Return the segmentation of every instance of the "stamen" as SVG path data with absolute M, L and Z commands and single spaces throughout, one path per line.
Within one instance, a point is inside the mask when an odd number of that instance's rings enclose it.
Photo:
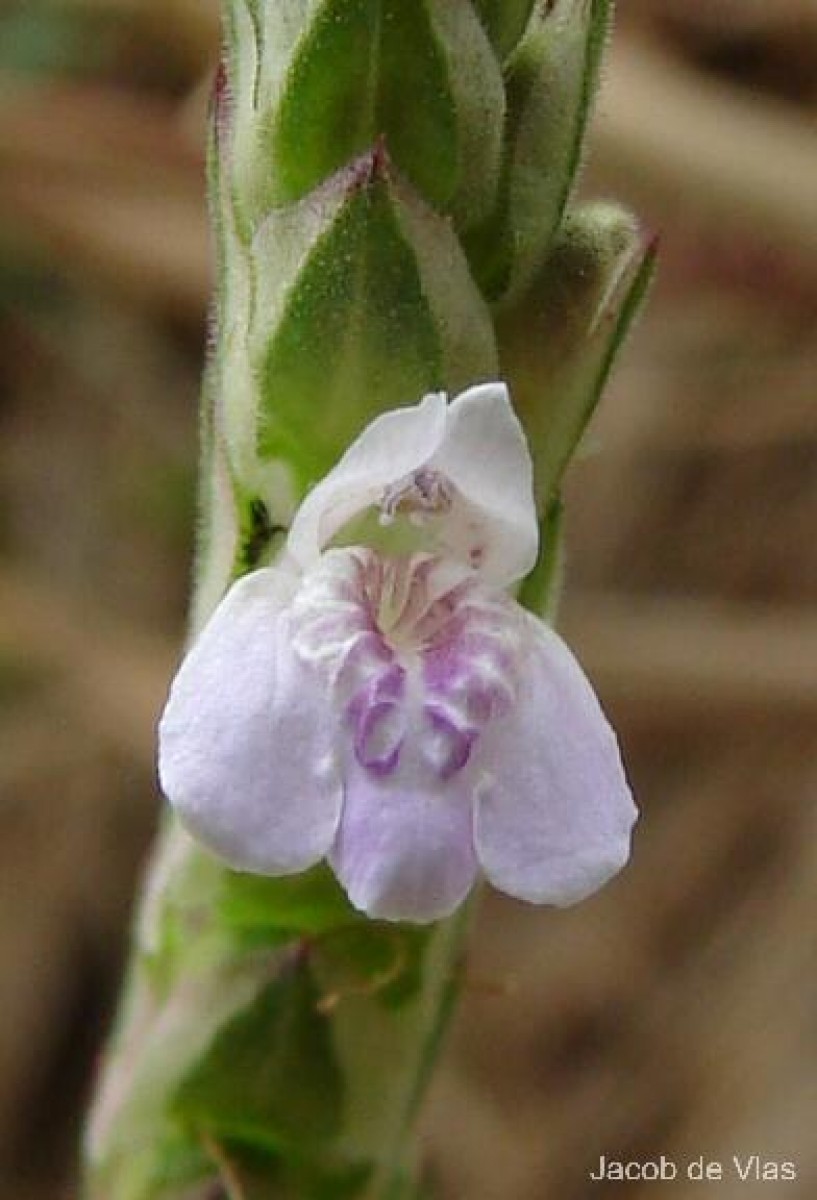
M 425 524 L 430 516 L 450 511 L 453 501 L 451 487 L 445 476 L 431 468 L 421 468 L 386 488 L 380 500 L 380 524 L 385 525 L 393 524 L 398 515 L 406 515 L 412 525 L 419 526 Z

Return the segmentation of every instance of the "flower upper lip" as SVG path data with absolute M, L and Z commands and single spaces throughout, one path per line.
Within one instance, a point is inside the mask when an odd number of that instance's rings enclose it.
M 310 492 L 295 516 L 288 539 L 288 552 L 301 569 L 309 569 L 342 528 L 367 508 L 379 505 L 387 518 L 413 495 L 420 510 L 424 491 L 430 512 L 443 514 L 437 529 L 440 550 L 472 568 L 490 582 L 505 588 L 528 574 L 536 561 L 539 534 L 533 497 L 533 469 L 524 433 L 511 407 L 504 383 L 491 383 L 467 390 L 449 404 L 442 392 L 429 395 L 418 405 L 385 413 L 369 425 L 326 478 Z

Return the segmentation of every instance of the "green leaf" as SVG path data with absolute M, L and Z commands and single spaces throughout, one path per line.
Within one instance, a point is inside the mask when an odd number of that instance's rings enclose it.
M 342 1109 L 342 1082 L 326 1018 L 318 1011 L 321 997 L 306 959 L 296 958 L 259 992 L 254 1001 L 222 1026 L 207 1051 L 179 1085 L 170 1104 L 173 1115 L 194 1132 L 220 1139 L 229 1138 L 277 1151 L 294 1152 L 309 1150 L 330 1140 L 340 1129 Z
M 656 243 L 645 243 L 634 219 L 624 210 L 609 204 L 593 204 L 568 215 L 544 268 L 522 304 L 502 318 L 497 327 L 504 372 L 530 442 L 534 460 L 536 493 L 541 512 L 547 509 L 557 492 L 562 476 L 595 409 L 616 354 L 638 310 L 653 273 Z

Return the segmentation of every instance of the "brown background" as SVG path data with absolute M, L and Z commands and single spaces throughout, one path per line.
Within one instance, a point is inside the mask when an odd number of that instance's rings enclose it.
M 536 911 L 490 896 L 484 902 L 450 1052 L 435 1084 L 423 1131 L 429 1173 L 450 1200 L 587 1200 L 598 1195 L 811 1198 L 817 1191 L 817 978 L 815 974 L 817 561 L 817 344 L 817 5 L 811 0 L 626 0 L 606 75 L 584 190 L 629 199 L 663 238 L 662 269 L 648 311 L 630 342 L 569 487 L 570 557 L 562 621 L 619 729 L 643 813 L 632 867 L 600 895 L 571 912 Z M 214 11 L 200 0 L 7 0 L 0 10 L 0 1190 L 2 1200 L 69 1198 L 79 1112 L 117 987 L 133 890 L 156 820 L 151 731 L 182 635 L 191 546 L 197 391 L 208 273 L 201 177 L 202 110 L 218 32 Z M 599 1157 L 723 1160 L 723 1183 L 599 1185 L 586 1178 Z M 753 1154 L 797 1164 L 796 1183 L 741 1184 L 730 1156 Z

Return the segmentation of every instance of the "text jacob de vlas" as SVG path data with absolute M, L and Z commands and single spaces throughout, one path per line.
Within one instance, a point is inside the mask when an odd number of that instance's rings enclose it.
M 707 1159 L 703 1156 L 684 1161 L 676 1161 L 662 1154 L 659 1158 L 641 1161 L 613 1159 L 604 1155 L 600 1156 L 597 1166 L 590 1171 L 590 1178 L 595 1181 L 670 1181 L 681 1178 L 697 1181 L 720 1181 L 732 1177 L 744 1182 L 774 1182 L 793 1181 L 797 1179 L 797 1169 L 794 1161 L 769 1159 L 757 1154 L 734 1155 L 725 1160 Z

